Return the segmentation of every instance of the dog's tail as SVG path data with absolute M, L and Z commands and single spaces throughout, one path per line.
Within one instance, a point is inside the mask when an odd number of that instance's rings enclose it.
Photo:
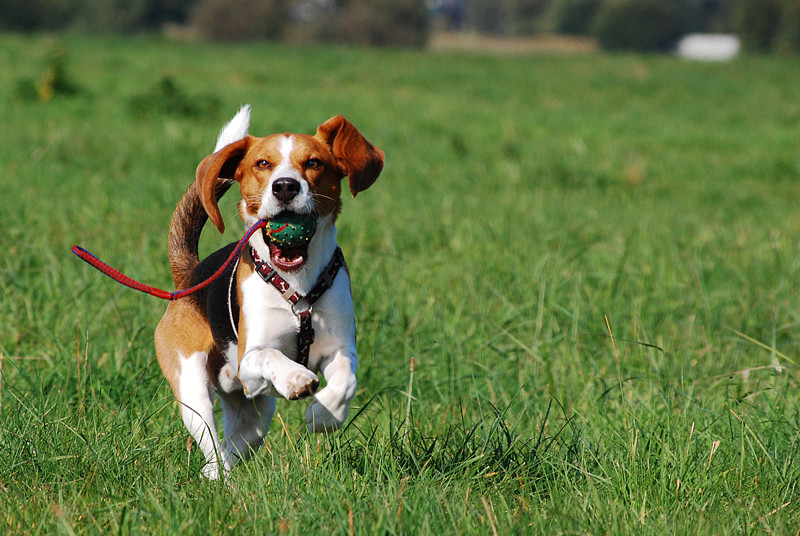
M 193 182 L 182 197 L 173 214 L 170 227 L 168 242 L 168 250 L 172 274 L 176 289 L 181 290 L 192 284 L 192 273 L 194 268 L 199 262 L 198 246 L 201 233 L 208 216 L 202 204 L 195 181 Z M 218 151 L 227 145 L 243 138 L 248 134 L 250 118 L 250 105 L 244 105 L 233 119 L 223 127 L 218 137 L 214 152 Z M 220 179 L 216 186 L 215 194 L 217 202 L 235 181 Z

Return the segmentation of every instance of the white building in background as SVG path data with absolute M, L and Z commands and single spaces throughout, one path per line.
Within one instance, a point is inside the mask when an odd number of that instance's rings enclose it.
M 737 56 L 741 47 L 739 39 L 735 35 L 723 34 L 689 34 L 684 37 L 678 42 L 677 49 L 677 54 L 682 57 L 690 59 L 712 61 L 724 61 L 729 60 Z

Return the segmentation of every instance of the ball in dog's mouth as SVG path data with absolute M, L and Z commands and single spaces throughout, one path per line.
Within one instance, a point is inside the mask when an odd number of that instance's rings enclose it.
M 291 272 L 299 270 L 306 262 L 308 255 L 308 245 L 316 229 L 316 216 L 312 214 L 300 214 L 293 212 L 283 212 L 270 219 L 267 226 L 262 230 L 265 241 L 269 247 L 271 260 L 274 267 L 282 271 Z

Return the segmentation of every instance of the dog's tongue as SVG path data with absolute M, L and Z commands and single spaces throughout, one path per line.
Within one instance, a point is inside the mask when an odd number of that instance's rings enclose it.
M 273 265 L 280 270 L 287 272 L 292 272 L 301 268 L 306 261 L 307 253 L 307 246 L 295 247 L 281 247 L 269 241 L 270 257 Z

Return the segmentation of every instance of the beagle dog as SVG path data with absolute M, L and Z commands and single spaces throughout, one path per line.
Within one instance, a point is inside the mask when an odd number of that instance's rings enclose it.
M 341 209 L 341 180 L 346 176 L 353 197 L 373 184 L 383 168 L 384 153 L 366 140 L 352 124 L 339 115 L 320 125 L 314 135 L 280 134 L 259 138 L 248 135 L 251 108 L 245 105 L 221 131 L 214 153 L 204 158 L 197 168 L 196 179 L 179 202 L 171 221 L 168 250 L 173 278 L 177 289 L 189 288 L 219 270 L 234 249 L 234 243 L 199 261 L 198 240 L 207 218 L 222 233 L 225 226 L 217 202 L 235 181 L 240 187 L 239 216 L 247 229 L 260 221 L 292 216 L 314 220 L 315 232 L 304 244 L 287 246 L 274 241 L 266 229 L 254 232 L 234 263 L 208 287 L 186 298 L 170 302 L 155 332 L 155 343 L 159 364 L 177 399 L 183 422 L 206 458 L 203 474 L 212 479 L 225 475 L 238 461 L 246 459 L 261 446 L 275 410 L 275 396 L 291 400 L 312 397 L 304 416 L 309 431 L 322 432 L 338 429 L 345 421 L 356 389 L 356 335 L 349 274 L 336 241 L 336 221 Z M 223 441 L 218 438 L 214 415 L 215 395 L 220 398 L 223 417 Z M 318 393 L 319 372 L 326 384 Z

